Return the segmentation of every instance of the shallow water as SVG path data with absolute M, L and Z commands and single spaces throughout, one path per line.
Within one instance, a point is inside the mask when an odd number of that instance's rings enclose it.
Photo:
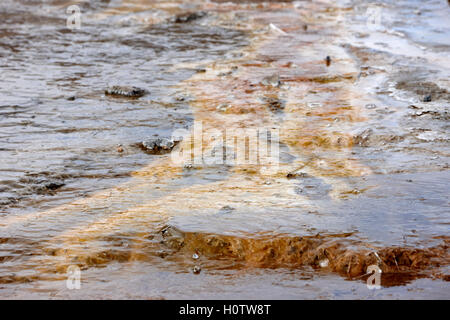
M 83 20 L 79 31 L 66 28 L 66 8 L 75 1 L 2 1 L 0 14 L 0 298 L 339 298 L 343 299 L 450 298 L 448 283 L 449 196 L 449 139 L 448 128 L 450 27 L 447 1 L 387 1 L 368 3 L 363 1 L 233 2 L 173 2 L 136 0 L 79 2 Z M 210 150 L 224 145 L 209 139 L 218 129 L 238 136 L 241 128 L 268 129 L 280 140 L 279 170 L 264 173 L 262 164 L 206 164 L 213 156 Z M 181 128 L 193 135 L 200 122 L 203 128 L 204 161 L 191 157 L 184 163 L 173 163 L 170 154 L 147 154 L 137 144 L 150 137 L 168 137 Z M 131 85 L 146 89 L 150 93 L 136 100 L 106 96 L 103 90 L 112 85 Z M 378 264 L 372 253 L 381 255 L 382 290 L 368 291 L 364 275 L 369 264 Z M 68 266 L 81 267 L 82 290 L 66 289 Z M 172 20 L 175 15 L 204 10 L 207 15 L 182 24 Z M 201 266 L 201 274 L 192 274 L 193 266 Z M 277 74 L 281 85 L 270 85 L 272 80 Z M 189 136 L 178 147 L 188 148 Z M 327 67 L 325 56 L 332 57 Z

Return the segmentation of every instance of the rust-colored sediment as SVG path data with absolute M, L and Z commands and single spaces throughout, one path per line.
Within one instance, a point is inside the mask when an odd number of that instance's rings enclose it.
M 311 267 L 322 272 L 333 272 L 350 279 L 367 279 L 369 266 L 378 266 L 382 272 L 383 286 L 400 285 L 413 279 L 425 277 L 448 280 L 448 275 L 441 273 L 438 268 L 448 265 L 450 261 L 448 246 L 450 241 L 449 237 L 440 237 L 441 244 L 426 249 L 410 247 L 378 247 L 352 238 L 353 233 L 331 234 L 319 234 L 312 236 L 301 236 L 261 234 L 224 235 L 199 232 L 184 232 L 173 226 L 165 226 L 155 233 L 144 233 L 124 236 L 119 234 L 101 237 L 94 235 L 79 240 L 78 244 L 72 244 L 70 248 L 44 248 L 45 254 L 49 257 L 64 257 L 65 259 L 58 264 L 53 263 L 51 270 L 60 273 L 64 273 L 69 265 L 77 265 L 83 269 L 104 266 L 112 262 L 149 261 L 156 263 L 173 263 L 178 266 L 188 267 L 193 264 L 192 255 L 197 254 L 200 260 L 196 262 L 208 269 L 289 268 L 300 268 Z M 92 245 L 96 243 L 106 242 L 112 244 L 108 249 Z M 12 282 L 11 276 L 0 278 L 0 283 Z M 24 277 L 20 281 L 25 282 L 33 281 L 36 276 Z M 44 268 L 47 273 L 50 271 L 47 264 Z
M 350 278 L 360 278 L 367 274 L 368 266 L 375 265 L 381 269 L 383 274 L 400 274 L 404 277 L 418 277 L 426 275 L 446 279 L 449 278 L 439 273 L 433 273 L 434 269 L 443 265 L 448 265 L 450 261 L 448 246 L 450 239 L 446 238 L 442 239 L 442 244 L 431 248 L 423 249 L 403 247 L 387 247 L 379 248 L 349 239 L 351 234 L 322 235 L 299 237 L 280 235 L 275 236 L 271 235 L 233 236 L 188 232 L 184 233 L 169 226 L 162 231 L 163 242 L 168 248 L 190 254 L 194 253 L 214 259 L 233 259 L 236 264 L 232 266 L 244 267 L 269 268 L 310 266 L 314 268 L 335 272 Z M 395 282 L 395 278 L 387 277 L 391 282 Z M 383 285 L 390 285 L 386 281 Z

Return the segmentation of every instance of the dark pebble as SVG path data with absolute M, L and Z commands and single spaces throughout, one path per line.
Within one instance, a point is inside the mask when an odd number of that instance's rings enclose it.
M 176 16 L 173 20 L 176 23 L 185 23 L 190 22 L 204 17 L 208 14 L 207 13 L 203 11 L 198 11 L 200 12 L 187 13 L 181 14 Z
M 60 188 L 65 185 L 65 183 L 59 182 L 51 182 L 45 185 L 45 187 L 49 190 L 55 190 Z
M 424 97 L 423 102 L 431 102 L 432 100 L 432 96 L 430 95 L 428 95 Z
M 116 96 L 120 96 L 132 98 L 138 98 L 143 96 L 148 93 L 147 92 L 146 90 L 136 87 L 132 86 L 114 86 L 105 90 L 105 94 L 107 95 Z

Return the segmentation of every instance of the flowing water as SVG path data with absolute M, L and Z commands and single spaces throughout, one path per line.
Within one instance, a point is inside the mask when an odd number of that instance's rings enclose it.
M 449 193 L 450 12 L 447 0 L 323 1 L 178 1 L 122 0 L 75 1 L 59 0 L 3 0 L 0 9 L 0 298 L 128 298 L 151 299 L 190 298 L 339 298 L 343 299 L 450 298 L 448 249 L 450 216 Z M 139 144 L 149 138 L 170 138 L 183 130 L 183 140 L 169 153 L 145 153 Z M 261 155 L 261 133 L 243 143 L 231 143 L 226 137 L 242 138 L 253 130 L 270 131 L 270 143 L 280 154 Z M 134 99 L 105 95 L 105 89 L 113 85 L 143 87 L 149 94 Z M 366 284 L 370 264 L 381 268 L 381 289 L 369 290 Z M 72 30 L 66 25 L 70 5 L 77 5 L 81 13 L 81 26 Z M 75 266 L 81 270 L 81 289 L 69 290 L 66 280 Z M 258 161 L 236 161 L 229 151 L 247 154 L 257 144 Z M 184 150 L 185 158 L 174 162 L 174 155 Z

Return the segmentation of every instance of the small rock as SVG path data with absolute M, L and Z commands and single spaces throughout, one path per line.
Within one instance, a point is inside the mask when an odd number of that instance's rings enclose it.
M 423 102 L 431 102 L 432 100 L 432 96 L 430 95 L 426 95 L 423 100 Z
M 203 11 L 198 11 L 200 12 L 191 12 L 180 14 L 176 16 L 173 18 L 173 22 L 178 23 L 186 23 L 203 18 L 204 17 L 207 15 L 207 12 Z
M 299 178 L 307 178 L 310 176 L 307 173 L 303 172 L 291 172 L 286 175 L 286 177 L 289 179 L 301 177 Z
M 113 86 L 111 87 L 106 89 L 105 92 L 106 95 L 119 96 L 127 97 L 132 98 L 138 98 L 143 96 L 148 92 L 145 90 L 137 87 L 131 86 Z
M 174 140 L 165 138 L 151 138 L 153 139 L 148 139 L 143 141 L 140 145 L 141 149 L 142 149 L 147 152 L 154 153 L 161 153 L 168 152 L 174 148 L 175 144 L 176 144 Z
M 227 206 L 223 206 L 219 211 L 219 214 L 228 214 L 235 210 L 236 209 L 228 205 L 225 205 Z
M 331 57 L 329 56 L 327 56 L 325 60 L 326 61 L 326 65 L 329 66 L 330 66 L 331 62 Z
M 45 183 L 45 188 L 49 190 L 55 190 L 60 188 L 66 184 L 62 182 L 50 182 L 46 184 Z
M 265 86 L 280 87 L 282 83 L 281 82 L 278 74 L 276 74 L 263 78 L 263 81 L 262 79 L 261 84 L 265 85 Z
M 183 102 L 183 101 L 187 100 L 187 97 L 183 95 L 178 95 L 180 96 L 176 96 L 175 99 L 175 100 L 179 102 Z
M 373 109 L 377 108 L 376 104 L 366 104 L 365 107 L 367 109 Z
M 67 98 L 68 101 L 72 101 L 76 100 L 76 97 L 75 96 L 71 96 Z
M 199 255 L 196 253 L 194 253 L 192 257 L 192 259 L 196 260 L 199 259 Z

